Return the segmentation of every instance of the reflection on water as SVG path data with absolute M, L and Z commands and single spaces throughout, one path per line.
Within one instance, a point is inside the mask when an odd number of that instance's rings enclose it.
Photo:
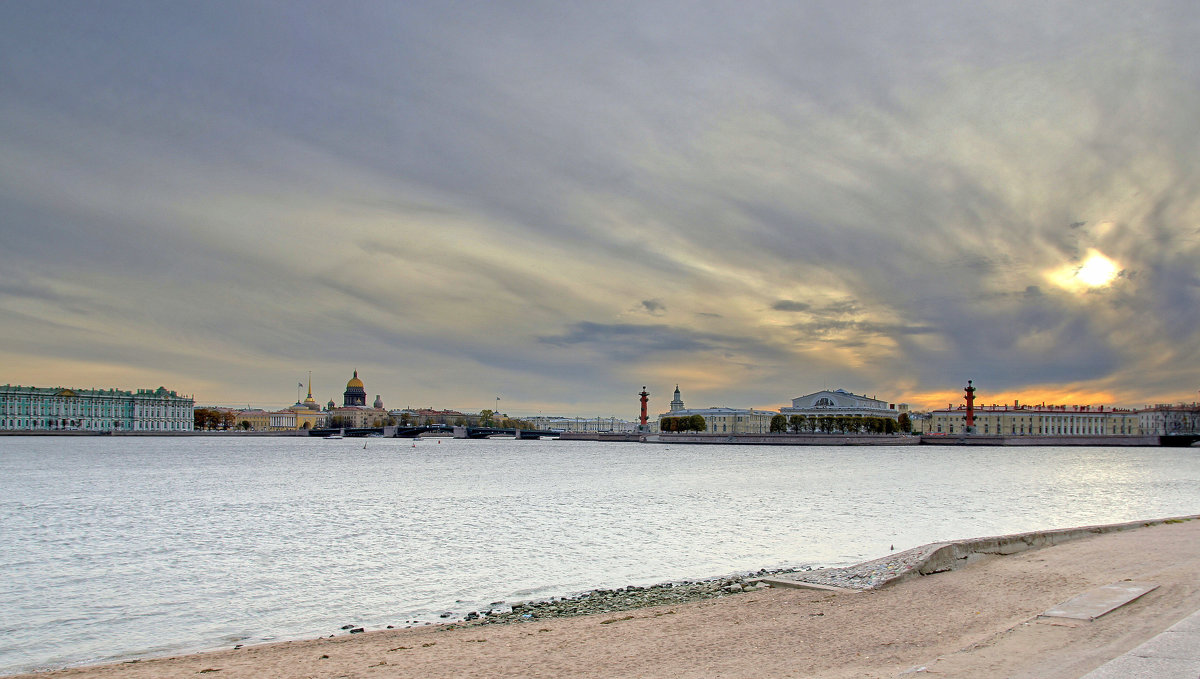
M 367 450 L 355 439 L 110 438 L 0 438 L 0 672 L 336 632 L 343 624 L 382 626 L 487 608 L 492 602 L 545 597 L 596 588 L 700 578 L 781 566 L 845 564 L 937 540 L 1200 513 L 1200 451 L 1164 448 L 792 447 L 698 446 L 536 441 L 373 440 Z

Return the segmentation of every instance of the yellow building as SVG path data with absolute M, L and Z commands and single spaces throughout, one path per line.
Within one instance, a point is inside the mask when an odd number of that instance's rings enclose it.
M 295 413 L 296 419 L 296 428 L 310 430 L 324 427 L 328 419 L 328 414 L 324 412 L 304 407 L 298 408 L 294 407 L 290 409 Z
M 704 418 L 706 427 L 705 432 L 715 434 L 762 434 L 769 433 L 771 419 L 779 413 L 772 411 L 718 407 L 691 409 L 686 408 L 677 384 L 669 411 L 658 416 L 658 430 L 662 431 L 661 421 L 666 418 L 689 417 L 693 415 L 699 415 Z
M 301 429 L 311 429 L 323 427 L 327 416 L 325 412 L 311 410 L 302 406 L 298 408 L 294 406 L 289 408 L 277 411 L 266 411 L 259 409 L 250 409 L 236 412 L 233 426 L 237 429 L 245 429 L 251 431 L 287 431 Z
M 386 410 L 359 406 L 338 407 L 328 412 L 329 420 L 328 426 L 350 428 L 357 428 L 378 427 L 387 425 L 391 416 Z
M 270 417 L 271 413 L 260 409 L 250 409 L 236 412 L 233 427 L 237 429 L 245 429 L 253 431 L 266 431 L 270 430 Z M 243 424 L 243 422 L 248 423 L 248 426 Z
M 1049 436 L 1065 436 L 1140 435 L 1141 431 L 1138 413 L 1132 410 L 1114 409 L 1101 406 L 1025 406 L 1015 405 L 987 405 L 975 407 L 975 433 L 981 435 L 1021 436 L 1026 435 Z M 935 410 L 923 421 L 922 434 L 963 434 L 966 427 L 966 407 L 961 407 Z
M 323 427 L 327 417 L 326 413 L 310 410 L 302 405 L 269 413 L 269 430 L 276 431 L 310 430 Z
M 739 409 L 723 407 L 712 407 L 697 409 L 683 409 L 672 411 L 659 415 L 659 428 L 661 432 L 661 422 L 664 418 L 687 417 L 698 414 L 704 418 L 706 428 L 704 433 L 719 434 L 765 434 L 770 432 L 770 421 L 778 412 L 750 409 Z

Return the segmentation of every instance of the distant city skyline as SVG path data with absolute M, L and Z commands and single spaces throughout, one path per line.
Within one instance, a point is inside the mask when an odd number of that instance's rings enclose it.
M 464 407 L 448 404 L 443 405 L 406 403 L 402 405 L 388 403 L 381 393 L 375 395 L 382 400 L 387 411 L 428 409 L 456 411 L 468 414 L 491 410 L 516 417 L 560 417 L 580 419 L 615 418 L 630 421 L 636 420 L 636 416 L 629 416 L 623 412 L 608 413 L 548 412 L 541 410 L 534 412 L 502 410 L 495 411 L 500 399 L 484 407 Z M 1124 406 L 1108 403 L 1080 403 L 1050 399 L 1028 400 L 999 398 L 995 400 L 978 400 L 977 407 L 1020 405 L 1031 407 L 1039 405 L 1068 406 L 1082 406 L 1086 405 L 1136 409 L 1177 402 L 1158 400 L 1134 406 Z M 299 383 L 299 387 L 305 387 L 305 395 L 295 401 L 257 402 L 236 401 L 226 402 L 208 402 L 196 401 L 196 408 L 210 407 L 239 408 L 268 411 L 285 409 L 307 401 L 307 384 Z M 946 407 L 963 407 L 963 390 L 958 391 L 956 401 L 953 396 L 946 403 L 914 404 L 897 400 L 888 401 L 885 395 L 855 392 L 837 387 L 821 387 L 818 392 L 826 389 L 847 392 L 852 396 L 861 396 L 873 399 L 878 397 L 893 406 L 905 405 L 914 411 L 931 411 Z M 702 406 L 696 402 L 688 408 L 745 408 L 776 411 L 787 410 L 789 404 L 785 402 L 761 406 L 746 406 L 742 404 L 713 402 Z M 676 402 L 665 399 L 680 396 L 681 390 L 677 384 L 668 397 L 664 397 L 662 407 L 657 407 L 651 398 L 649 412 L 654 416 L 666 414 L 675 408 Z M 316 389 L 312 392 L 314 401 L 322 410 L 329 402 L 340 408 L 343 404 L 343 396 L 349 384 L 343 384 L 340 392 L 325 399 L 318 397 Z M 44 388 L 55 387 L 73 388 L 70 385 L 24 385 Z M 1184 403 L 1196 403 L 1198 399 L 1185 400 Z M 351 379 L 360 379 L 355 370 Z
M 194 395 L 198 404 L 285 405 L 311 369 L 316 401 L 338 398 L 353 369 L 389 407 L 494 408 L 513 414 L 637 416 L 637 391 L 649 386 L 652 411 L 664 412 L 677 382 L 694 405 L 776 409 L 791 398 L 829 386 L 927 409 L 961 401 L 961 385 L 973 378 L 981 401 L 1139 406 L 1196 400 L 1200 384 L 1200 136 L 1200 6 L 1193 2 L 776 3 L 456 4 L 170 3 L 15 0 L 0 8 L 0 378 L 17 384 L 131 389 L 161 385 Z

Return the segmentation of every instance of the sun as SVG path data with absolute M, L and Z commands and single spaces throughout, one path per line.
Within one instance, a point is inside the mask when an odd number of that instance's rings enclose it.
M 1079 280 L 1089 287 L 1099 287 L 1108 285 L 1118 276 L 1119 268 L 1115 262 L 1095 249 L 1089 251 L 1088 255 L 1076 275 Z
M 1120 275 L 1120 267 L 1118 263 L 1106 256 L 1098 250 L 1089 248 L 1081 265 L 1066 265 L 1046 274 L 1048 279 L 1053 283 L 1067 290 L 1080 291 L 1108 286 Z

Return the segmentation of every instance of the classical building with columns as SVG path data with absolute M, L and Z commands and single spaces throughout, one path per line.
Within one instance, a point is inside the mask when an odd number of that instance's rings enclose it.
M 792 399 L 792 406 L 781 408 L 780 413 L 786 416 L 801 415 L 808 417 L 838 416 L 849 417 L 886 417 L 896 420 L 900 413 L 907 410 L 907 406 L 902 404 L 898 407 L 885 401 L 863 395 L 857 395 L 841 389 L 819 391 Z
M 974 409 L 975 433 L 985 435 L 1021 436 L 1026 435 L 1051 436 L 1116 436 L 1146 434 L 1140 425 L 1139 413 L 1133 410 L 1085 405 L 1023 405 L 1015 403 L 1011 405 L 976 405 Z M 966 433 L 966 410 L 964 405 L 931 411 L 921 426 L 922 433 L 951 435 Z
M 130 391 L 114 389 L 76 389 L 60 387 L 49 388 L 6 385 L 0 387 L 0 430 L 17 431 L 21 430 L 40 431 L 53 430 L 155 432 L 193 431 L 194 422 L 194 400 L 163 387 Z

